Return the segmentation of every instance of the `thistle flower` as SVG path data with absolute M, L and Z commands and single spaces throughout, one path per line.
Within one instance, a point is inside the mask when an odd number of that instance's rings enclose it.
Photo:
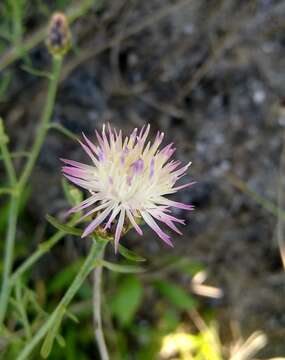
M 159 150 L 165 134 L 158 132 L 153 143 L 146 142 L 151 126 L 144 127 L 140 130 L 134 129 L 130 136 L 123 138 L 122 133 L 108 127 L 107 132 L 104 124 L 101 135 L 96 131 L 98 145 L 93 144 L 83 133 L 84 142 L 79 142 L 92 161 L 92 165 L 83 164 L 72 160 L 62 159 L 65 164 L 63 171 L 64 175 L 73 183 L 89 191 L 90 197 L 71 209 L 69 213 L 77 212 L 90 207 L 90 209 L 81 219 L 95 214 L 94 218 L 86 228 L 82 237 L 89 235 L 100 225 L 105 230 L 110 229 L 112 223 L 116 223 L 115 238 L 115 251 L 117 251 L 119 240 L 125 223 L 130 223 L 139 235 L 143 234 L 140 225 L 140 220 L 144 220 L 167 245 L 173 246 L 169 235 L 164 232 L 158 222 L 163 223 L 176 232 L 182 234 L 175 224 L 185 224 L 184 220 L 174 217 L 171 213 L 171 208 L 192 210 L 193 206 L 168 199 L 165 196 L 176 192 L 193 184 L 189 183 L 176 186 L 175 183 L 184 175 L 191 163 L 181 167 L 179 161 L 169 160 L 175 151 L 172 143 Z

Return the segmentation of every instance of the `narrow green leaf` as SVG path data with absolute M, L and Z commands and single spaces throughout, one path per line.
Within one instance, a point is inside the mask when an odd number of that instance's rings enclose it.
M 68 311 L 66 311 L 66 316 L 71 319 L 74 323 L 78 324 L 79 322 L 78 316 L 77 318 L 72 312 Z
M 197 301 L 186 291 L 181 287 L 175 284 L 173 284 L 169 282 L 161 280 L 157 280 L 154 284 L 155 287 L 160 294 L 169 300 L 170 303 L 181 310 L 189 310 L 195 308 L 197 305 Z
M 127 326 L 132 323 L 134 317 L 142 302 L 143 296 L 143 287 L 139 279 L 133 276 L 124 276 L 111 300 L 111 310 L 114 315 L 122 326 Z
M 67 225 L 62 224 L 59 222 L 53 217 L 49 215 L 46 215 L 46 217 L 47 221 L 57 229 L 71 235 L 80 236 L 82 235 L 82 230 L 77 228 L 72 227 Z
M 127 248 L 120 244 L 118 249 L 121 255 L 127 259 L 133 261 L 139 262 L 143 262 L 147 260 L 146 259 L 137 254 L 133 251 L 128 249 Z
M 122 273 L 140 273 L 144 271 L 144 270 L 142 267 L 134 265 L 123 264 L 119 264 L 113 263 L 106 261 L 102 260 L 102 265 L 112 271 Z
M 40 351 L 41 356 L 45 359 L 48 357 L 52 349 L 54 342 L 55 338 L 57 337 L 59 328 L 61 324 L 62 319 L 65 313 L 65 309 L 63 308 L 62 308 L 59 313 L 53 325 L 48 332 L 46 336 Z
M 59 132 L 65 136 L 69 138 L 74 141 L 77 141 L 79 138 L 72 132 L 68 129 L 62 125 L 58 123 L 51 123 L 49 126 L 50 129 L 53 129 Z
M 60 347 L 62 347 L 62 348 L 66 347 L 66 343 L 64 338 L 61 334 L 57 334 L 55 338 Z
M 31 74 L 32 75 L 39 77 L 51 78 L 51 73 L 34 68 L 27 65 L 23 65 L 22 68 L 25 71 Z

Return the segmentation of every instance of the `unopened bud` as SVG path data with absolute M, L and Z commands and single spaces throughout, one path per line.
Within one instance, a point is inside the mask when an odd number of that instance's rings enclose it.
M 71 45 L 71 36 L 68 21 L 66 16 L 62 13 L 55 13 L 51 18 L 48 31 L 47 44 L 49 51 L 52 55 L 58 55 L 63 56 L 69 49 Z

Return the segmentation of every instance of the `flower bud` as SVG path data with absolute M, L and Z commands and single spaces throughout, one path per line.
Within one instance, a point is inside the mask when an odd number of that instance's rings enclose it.
M 48 30 L 47 45 L 50 53 L 55 56 L 57 55 L 62 56 L 68 51 L 71 45 L 71 35 L 67 18 L 63 13 L 55 13 L 51 18 Z

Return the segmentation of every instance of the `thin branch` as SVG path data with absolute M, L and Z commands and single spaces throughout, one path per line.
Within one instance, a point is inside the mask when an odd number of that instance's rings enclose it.
M 102 327 L 101 304 L 101 294 L 102 270 L 102 266 L 98 265 L 93 272 L 94 285 L 93 286 L 93 316 L 95 332 L 95 336 L 101 358 L 101 360 L 109 360 L 109 357 L 105 341 Z M 103 253 L 102 256 L 103 258 Z

